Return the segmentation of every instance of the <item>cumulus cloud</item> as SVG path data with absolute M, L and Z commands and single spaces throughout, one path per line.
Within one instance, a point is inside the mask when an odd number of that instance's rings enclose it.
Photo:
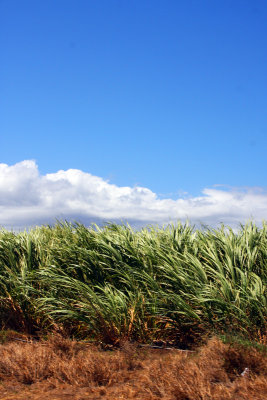
M 128 221 L 138 227 L 150 223 L 164 224 L 164 223 L 189 220 L 193 223 L 201 223 L 213 226 L 221 222 L 233 226 L 252 218 L 257 224 L 267 217 L 267 191 L 259 188 L 233 189 L 224 190 L 217 187 L 203 189 L 201 196 L 172 199 L 161 199 L 148 188 L 140 187 L 119 187 L 101 178 L 76 169 L 62 170 L 51 174 L 41 175 L 35 162 L 31 160 L 26 160 L 14 165 L 0 164 L 0 226 L 8 228 L 18 229 L 41 224 L 52 223 L 57 219 L 77 220 L 86 224 L 94 222 L 101 223 L 107 221 Z

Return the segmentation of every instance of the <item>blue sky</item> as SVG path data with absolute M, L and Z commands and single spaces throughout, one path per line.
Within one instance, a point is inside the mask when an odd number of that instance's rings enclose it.
M 159 199 L 175 200 L 182 197 L 197 198 L 203 195 L 203 189 L 225 184 L 229 191 L 266 190 L 267 166 L 266 160 L 267 142 L 267 1 L 238 1 L 118 0 L 30 0 L 0 0 L 0 41 L 1 53 L 0 76 L 0 163 L 10 166 L 29 160 L 35 160 L 38 166 L 28 163 L 28 167 L 43 177 L 61 170 L 76 169 L 107 181 L 118 187 L 144 187 L 156 194 Z M 3 199 L 11 189 L 0 188 Z M 265 208 L 261 214 L 263 219 L 267 217 Z M 17 172 L 19 178 L 25 173 Z

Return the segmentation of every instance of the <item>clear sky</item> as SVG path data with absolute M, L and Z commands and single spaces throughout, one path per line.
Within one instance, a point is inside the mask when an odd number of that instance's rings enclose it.
M 266 188 L 267 174 L 267 2 L 263 0 L 203 0 L 199 1 L 185 0 L 0 0 L 0 162 L 9 166 L 28 160 L 35 160 L 38 165 L 38 174 L 42 176 L 62 170 L 76 169 L 107 181 L 116 186 L 140 187 L 148 188 L 161 199 L 173 200 L 183 196 L 198 198 L 206 188 L 222 185 L 232 188 Z M 2 192 L 2 200 L 9 189 L 4 188 Z M 26 164 L 36 170 L 36 165 Z

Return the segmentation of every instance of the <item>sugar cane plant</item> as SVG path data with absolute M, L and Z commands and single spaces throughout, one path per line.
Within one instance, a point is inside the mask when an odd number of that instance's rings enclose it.
M 187 224 L 170 225 L 164 228 L 150 227 L 135 232 L 129 225 L 110 224 L 101 228 L 94 225 L 88 228 L 81 224 L 64 223 L 39 227 L 27 232 L 17 233 L 1 230 L 0 235 L 0 323 L 2 329 L 10 328 L 30 333 L 43 332 L 56 329 L 64 329 L 74 335 L 114 344 L 124 339 L 147 341 L 154 339 L 180 340 L 210 332 L 235 332 L 250 336 L 264 335 L 266 327 L 267 233 L 266 221 L 259 228 L 251 222 L 241 226 L 237 232 L 223 226 L 216 230 L 206 228 L 198 231 Z

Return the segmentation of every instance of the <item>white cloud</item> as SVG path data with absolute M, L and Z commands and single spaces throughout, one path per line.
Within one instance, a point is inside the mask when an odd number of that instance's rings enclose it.
M 26 160 L 11 166 L 0 164 L 0 225 L 4 227 L 18 229 L 38 224 L 51 223 L 58 219 L 78 220 L 87 224 L 93 222 L 126 220 L 136 225 L 144 225 L 148 223 L 166 223 L 173 221 L 189 219 L 193 223 L 202 223 L 212 225 L 222 222 L 234 226 L 239 223 L 251 219 L 258 223 L 267 218 L 267 193 L 264 189 L 254 188 L 225 190 L 216 188 L 204 188 L 202 196 L 197 197 L 173 199 L 159 199 L 157 195 L 147 188 L 141 187 L 119 187 L 106 181 L 101 178 L 79 170 L 71 169 L 65 171 L 61 170 L 52 174 L 41 175 L 35 162 L 30 160 Z

